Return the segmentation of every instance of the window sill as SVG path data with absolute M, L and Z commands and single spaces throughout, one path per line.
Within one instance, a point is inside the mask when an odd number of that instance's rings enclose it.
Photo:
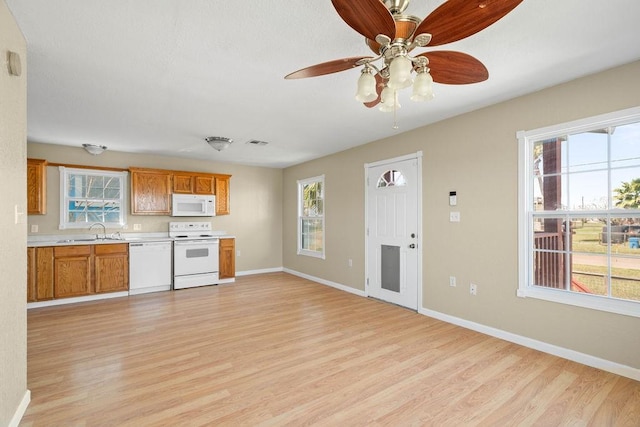
M 305 250 L 298 250 L 297 253 L 297 255 L 302 255 L 316 258 L 325 259 L 325 255 L 324 253 L 316 252 Z
M 517 292 L 517 296 L 523 298 L 532 298 L 575 306 L 613 313 L 635 317 L 640 317 L 640 302 L 629 301 L 610 298 L 596 295 L 580 294 L 562 290 L 550 289 L 544 289 L 528 286 L 519 288 Z

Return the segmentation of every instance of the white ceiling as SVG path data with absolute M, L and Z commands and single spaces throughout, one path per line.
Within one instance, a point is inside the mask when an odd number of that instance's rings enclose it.
M 156 0 L 6 0 L 28 42 L 28 135 L 29 141 L 78 146 L 84 143 L 106 145 L 110 150 L 157 154 L 272 167 L 284 167 L 337 152 L 592 73 L 640 59 L 640 0 L 526 0 L 498 23 L 466 39 L 433 50 L 458 50 L 472 55 L 487 65 L 490 80 L 474 85 L 452 86 L 435 84 L 436 99 L 424 104 L 409 101 L 410 89 L 401 92 L 397 131 L 393 129 L 393 115 L 364 107 L 354 99 L 358 69 L 310 79 L 286 80 L 282 77 L 293 71 L 329 60 L 370 54 L 362 37 L 343 22 L 329 0 L 282 1 Z M 406 12 L 423 18 L 444 0 L 414 0 Z M 203 139 L 210 134 L 231 137 L 235 142 L 227 151 L 216 152 Z M 267 147 L 245 144 L 252 139 L 268 141 Z

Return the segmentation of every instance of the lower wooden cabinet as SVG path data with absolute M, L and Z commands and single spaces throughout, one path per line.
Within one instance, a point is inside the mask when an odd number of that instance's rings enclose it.
M 28 248 L 27 253 L 28 270 L 27 271 L 27 300 L 30 302 L 48 300 L 54 298 L 54 254 L 53 247 L 39 247 L 37 248 Z
M 128 261 L 128 244 L 124 243 L 99 245 L 80 245 L 28 248 L 27 253 L 28 270 L 27 279 L 27 301 L 32 302 L 60 298 L 76 297 L 108 292 L 127 291 L 128 287 L 129 268 Z
M 219 278 L 222 279 L 231 278 L 235 277 L 235 238 L 221 238 L 219 246 Z
M 62 246 L 54 248 L 54 298 L 74 297 L 91 294 L 91 282 L 92 246 L 84 245 L 82 246 Z
M 128 244 L 123 244 L 96 245 L 94 261 L 95 267 L 95 293 L 123 291 L 127 291 L 129 286 Z

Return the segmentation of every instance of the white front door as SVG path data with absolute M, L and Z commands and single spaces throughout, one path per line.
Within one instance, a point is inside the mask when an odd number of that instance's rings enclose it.
M 418 216 L 419 208 L 419 157 L 366 165 L 367 203 L 366 213 L 367 225 L 367 295 L 415 310 L 418 306 L 418 294 L 420 241 Z

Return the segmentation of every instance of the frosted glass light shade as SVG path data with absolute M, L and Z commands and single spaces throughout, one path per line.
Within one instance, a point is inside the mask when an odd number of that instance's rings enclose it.
M 357 92 L 355 97 L 357 101 L 364 102 L 369 102 L 374 101 L 377 97 L 376 86 L 376 82 L 375 78 L 371 73 L 367 72 L 363 72 L 360 76 L 358 80 L 357 88 Z
M 397 93 L 394 89 L 387 86 L 383 90 L 381 94 L 381 104 L 379 110 L 385 112 L 393 112 L 401 107 L 398 101 L 398 97 Z
M 389 68 L 390 77 L 389 78 L 388 86 L 394 89 L 402 89 L 411 85 L 411 73 L 413 66 L 412 62 L 406 56 L 399 56 L 391 61 Z
M 433 89 L 432 85 L 433 81 L 432 77 L 429 72 L 426 71 L 418 73 L 416 77 L 413 86 L 413 90 L 412 95 L 410 99 L 416 102 L 428 101 L 434 98 Z

